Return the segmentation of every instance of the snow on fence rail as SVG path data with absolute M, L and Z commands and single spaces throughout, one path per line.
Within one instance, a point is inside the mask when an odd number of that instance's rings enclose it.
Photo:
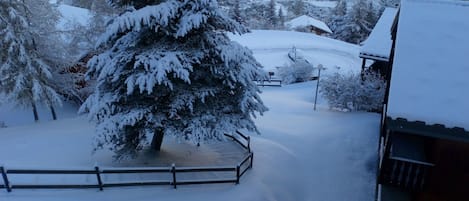
M 247 150 L 248 154 L 243 159 L 243 160 L 234 167 L 177 167 L 174 164 L 169 167 L 153 167 L 131 168 L 101 168 L 96 166 L 92 169 L 8 169 L 0 165 L 0 172 L 3 179 L 3 184 L 0 183 L 0 188 L 5 188 L 9 193 L 14 189 L 74 189 L 99 188 L 102 192 L 103 188 L 114 187 L 145 186 L 162 185 L 171 185 L 175 188 L 179 185 L 202 184 L 229 183 L 239 184 L 240 178 L 244 175 L 247 170 L 252 168 L 253 160 L 253 154 L 250 147 L 250 137 L 245 135 L 238 131 L 234 135 L 224 134 Z M 95 175 L 95 183 L 88 182 L 65 184 L 36 184 L 21 183 L 15 184 L 9 180 L 15 175 L 71 175 L 75 176 L 80 175 Z M 139 175 L 146 174 L 145 176 L 149 176 L 148 174 L 161 174 L 152 176 L 158 176 L 158 179 L 152 180 L 122 181 L 108 181 L 104 180 L 111 175 L 116 175 L 120 176 L 124 174 L 128 174 Z M 204 179 L 196 179 L 184 174 L 189 173 L 207 173 L 214 174 L 216 178 Z M 225 173 L 220 177 L 220 172 Z
M 267 80 L 255 80 L 255 81 L 258 86 L 262 86 L 263 87 L 268 86 L 281 87 L 282 85 L 282 80 L 280 79 L 269 79 Z

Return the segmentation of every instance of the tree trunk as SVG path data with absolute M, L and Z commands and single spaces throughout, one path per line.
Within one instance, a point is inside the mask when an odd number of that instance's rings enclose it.
M 156 151 L 160 151 L 164 135 L 164 130 L 160 128 L 156 129 L 155 130 L 154 136 L 153 136 L 151 145 L 152 149 Z
M 32 106 L 34 117 L 35 122 L 38 122 L 39 120 L 39 118 L 36 105 L 35 103 L 32 103 Z
M 53 120 L 57 120 L 57 116 L 54 108 L 51 104 L 50 109 L 52 116 Z

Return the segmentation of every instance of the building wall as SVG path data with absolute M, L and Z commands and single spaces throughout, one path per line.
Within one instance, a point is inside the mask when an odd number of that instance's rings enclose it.
M 442 201 L 448 201 L 469 200 L 469 143 L 437 139 L 434 144 L 432 156 L 436 164 L 432 171 L 432 172 L 428 181 L 427 191 L 417 196 L 419 201 L 431 201 L 435 200 Z

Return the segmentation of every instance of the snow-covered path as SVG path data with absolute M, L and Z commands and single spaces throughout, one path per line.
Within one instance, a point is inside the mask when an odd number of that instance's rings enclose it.
M 376 156 L 377 138 L 379 126 L 379 115 L 367 113 L 345 113 L 329 111 L 320 98 L 318 110 L 313 112 L 314 81 L 277 88 L 263 88 L 264 92 L 261 96 L 270 110 L 256 121 L 263 135 L 252 135 L 252 145 L 254 154 L 254 166 L 241 180 L 240 186 L 231 184 L 183 186 L 175 190 L 168 186 L 123 188 L 105 189 L 102 193 L 95 189 L 85 190 L 14 190 L 11 194 L 0 190 L 0 200 L 16 201 L 47 200 L 53 201 L 82 200 L 111 200 L 115 201 L 142 200 L 221 200 L 225 201 L 244 200 L 261 201 L 265 200 L 286 201 L 304 200 L 309 201 L 360 201 L 373 200 L 374 184 L 374 167 Z M 41 166 L 43 160 L 53 164 L 54 159 L 48 159 L 46 154 L 13 153 L 18 141 L 23 141 L 23 150 L 32 153 L 45 148 L 47 143 L 52 147 L 62 147 L 62 150 L 52 150 L 62 152 L 63 158 L 55 158 L 55 163 L 75 165 L 86 165 L 107 155 L 95 156 L 90 160 L 90 146 L 86 141 L 91 137 L 79 137 L 77 141 L 70 142 L 71 136 L 65 136 L 57 140 L 42 139 L 41 132 L 46 134 L 54 122 L 30 126 L 0 129 L 0 163 L 8 164 L 14 162 L 18 164 L 23 160 L 25 165 L 34 161 L 36 166 Z M 77 135 L 81 132 L 91 131 L 85 120 L 81 125 L 62 125 Z M 76 119 L 63 120 L 64 124 L 76 123 Z M 23 132 L 32 130 L 41 131 L 31 135 Z M 56 146 L 52 143 L 62 143 Z
M 374 171 L 376 155 L 377 137 L 379 127 L 378 116 L 366 113 L 342 113 L 328 111 L 326 107 L 319 106 L 318 111 L 313 111 L 313 96 L 314 82 L 288 86 L 288 90 L 282 90 L 266 88 L 263 97 L 270 109 L 269 113 L 258 121 L 258 125 L 269 125 L 261 128 L 262 135 L 254 140 L 264 140 L 276 145 L 290 160 L 289 162 L 282 161 L 272 166 L 281 169 L 290 169 L 279 174 L 264 175 L 269 181 L 265 184 L 271 184 L 277 181 L 289 181 L 283 185 L 274 186 L 272 192 L 278 193 L 281 200 L 372 200 L 374 187 Z M 256 150 L 256 143 L 254 145 L 256 153 L 271 156 L 271 161 L 264 163 L 271 165 L 277 158 L 276 154 L 269 154 L 269 150 Z M 263 168 L 255 169 L 261 171 L 257 174 L 262 174 Z M 285 189 L 285 186 L 298 187 Z M 285 191 L 283 196 L 280 194 Z

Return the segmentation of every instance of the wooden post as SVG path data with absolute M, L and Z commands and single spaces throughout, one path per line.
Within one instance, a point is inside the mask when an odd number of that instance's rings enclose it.
M 10 185 L 7 175 L 5 168 L 2 166 L 0 166 L 0 171 L 2 175 L 5 187 L 7 190 L 7 192 L 11 192 L 12 191 Z
M 176 177 L 176 168 L 174 163 L 173 162 L 171 170 L 173 179 L 173 186 L 175 190 L 177 188 Z
M 366 59 L 364 57 L 362 60 L 361 70 L 361 74 L 362 76 L 365 70 Z
M 251 152 L 250 143 L 250 136 L 247 136 L 247 140 L 248 144 L 247 143 L 248 151 Z
M 320 80 L 321 70 L 324 68 L 322 64 L 319 64 L 318 67 L 318 76 L 316 88 L 314 102 L 314 110 L 316 110 L 316 106 L 318 93 L 319 85 Z
M 240 176 L 240 165 L 238 164 L 236 168 L 236 184 L 239 184 Z
M 103 184 L 100 173 L 99 167 L 96 165 L 95 168 L 97 179 L 100 191 L 103 191 Z

